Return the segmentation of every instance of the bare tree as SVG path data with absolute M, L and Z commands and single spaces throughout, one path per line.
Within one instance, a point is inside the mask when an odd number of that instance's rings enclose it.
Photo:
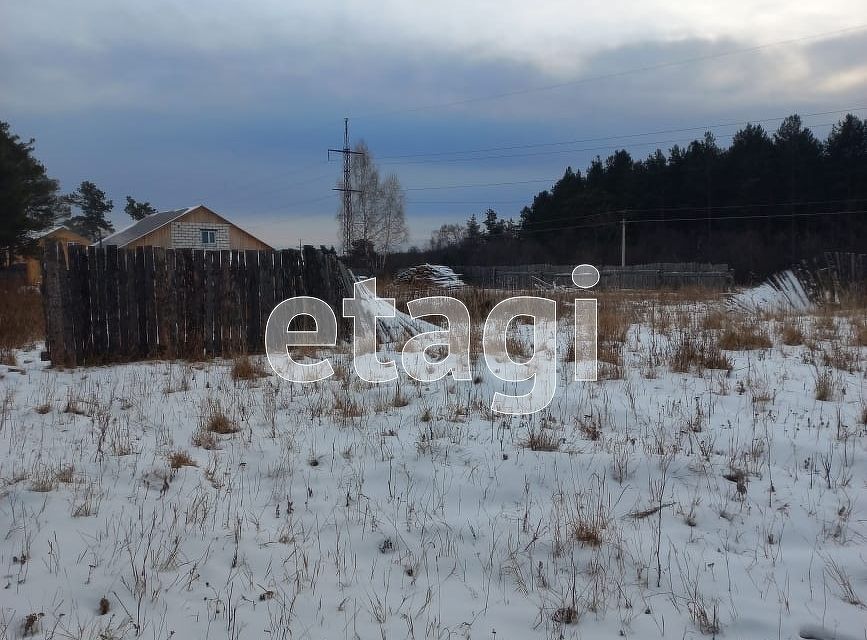
M 351 247 L 355 243 L 361 241 L 369 243 L 383 257 L 407 240 L 408 236 L 405 215 L 405 195 L 397 177 L 391 174 L 381 181 L 378 169 L 366 144 L 361 140 L 355 147 L 356 154 L 352 156 L 351 182 L 352 218 L 349 228 L 352 237 L 342 239 L 344 247 Z M 346 214 L 342 202 L 337 216 L 343 229 Z M 340 186 L 345 187 L 340 180 Z
M 398 179 L 394 174 L 389 174 L 380 186 L 376 226 L 372 240 L 377 251 L 383 258 L 408 239 L 408 230 L 405 217 L 405 195 Z
M 459 224 L 443 224 L 440 228 L 434 231 L 429 242 L 430 250 L 436 250 L 443 249 L 447 247 L 460 245 L 463 241 L 466 235 L 466 230 L 464 226 Z

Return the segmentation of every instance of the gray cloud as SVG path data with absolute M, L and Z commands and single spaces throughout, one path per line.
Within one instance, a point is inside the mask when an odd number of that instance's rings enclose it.
M 251 8 L 231 3 L 121 3 L 90 0 L 73 7 L 61 2 L 26 3 L 15 0 L 3 12 L 10 18 L 1 26 L 0 109 L 15 131 L 38 139 L 38 155 L 68 189 L 84 178 L 105 186 L 118 203 L 128 193 L 168 208 L 203 200 L 279 243 L 295 244 L 299 236 L 315 242 L 333 242 L 336 164 L 325 164 L 325 148 L 339 144 L 342 115 L 352 115 L 354 136 L 366 138 L 386 170 L 395 172 L 406 186 L 507 182 L 533 178 L 556 178 L 567 164 L 583 168 L 592 157 L 625 145 L 637 157 L 687 141 L 701 132 L 638 137 L 574 145 L 568 153 L 496 158 L 473 162 L 399 160 L 387 156 L 594 137 L 739 121 L 860 106 L 867 86 L 867 35 L 862 31 L 731 55 L 720 55 L 761 42 L 852 25 L 863 6 L 841 1 L 816 13 L 803 8 L 774 14 L 775 5 L 743 19 L 751 10 L 746 2 L 729 3 L 726 13 L 684 9 L 682 2 L 633 3 L 630 11 L 574 10 L 574 4 L 483 3 L 425 10 L 406 3 L 347 3 L 342 13 L 325 6 L 262 2 Z M 506 215 L 514 215 L 545 183 L 410 194 L 409 214 L 416 242 L 441 221 L 464 219 L 493 200 Z M 488 101 L 474 98 L 704 57 L 702 61 L 630 73 Z M 439 108 L 416 108 L 468 100 L 465 104 Z M 723 142 L 735 127 L 716 130 Z M 820 130 L 833 116 L 814 119 Z

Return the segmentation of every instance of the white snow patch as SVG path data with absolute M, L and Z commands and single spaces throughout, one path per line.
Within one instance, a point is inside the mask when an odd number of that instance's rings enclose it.
M 788 310 L 803 312 L 809 311 L 815 307 L 799 278 L 791 269 L 772 276 L 763 284 L 732 295 L 729 299 L 729 307 L 749 312 L 767 311 L 771 312 Z

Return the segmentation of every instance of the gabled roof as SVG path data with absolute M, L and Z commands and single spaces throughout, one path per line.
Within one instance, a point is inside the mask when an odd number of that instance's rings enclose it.
M 38 240 L 58 231 L 64 229 L 68 231 L 72 230 L 64 225 L 60 225 L 44 230 L 34 231 L 30 231 L 25 235 L 31 240 Z
M 173 221 L 199 206 L 196 206 L 154 213 L 111 235 L 103 239 L 103 244 L 110 245 L 124 246 L 140 238 Z
M 59 225 L 48 229 L 37 231 L 29 231 L 26 235 L 29 240 L 40 241 L 60 231 L 65 231 L 69 234 L 71 234 L 79 238 L 84 242 L 89 244 L 89 240 L 73 229 L 65 225 Z

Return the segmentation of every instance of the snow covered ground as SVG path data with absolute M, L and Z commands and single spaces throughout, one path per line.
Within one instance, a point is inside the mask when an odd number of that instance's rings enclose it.
M 509 419 L 486 410 L 497 384 L 478 361 L 475 382 L 419 384 L 404 377 L 390 385 L 368 386 L 343 366 L 334 380 L 303 386 L 244 370 L 236 380 L 230 363 L 146 362 L 59 372 L 38 361 L 38 349 L 17 352 L 18 366 L 0 366 L 0 638 L 475 638 L 491 640 L 534 638 L 865 638 L 867 587 L 867 428 L 864 424 L 866 347 L 854 346 L 847 317 L 763 319 L 758 326 L 774 340 L 771 348 L 725 351 L 733 370 L 694 368 L 684 374 L 671 371 L 672 356 L 694 335 L 715 336 L 731 315 L 708 315 L 701 305 L 680 303 L 664 308 L 647 304 L 629 311 L 625 341 L 600 348 L 607 379 L 596 383 L 565 382 L 572 363 L 563 363 L 563 381 L 548 412 Z M 779 333 L 794 323 L 807 344 L 783 345 Z

